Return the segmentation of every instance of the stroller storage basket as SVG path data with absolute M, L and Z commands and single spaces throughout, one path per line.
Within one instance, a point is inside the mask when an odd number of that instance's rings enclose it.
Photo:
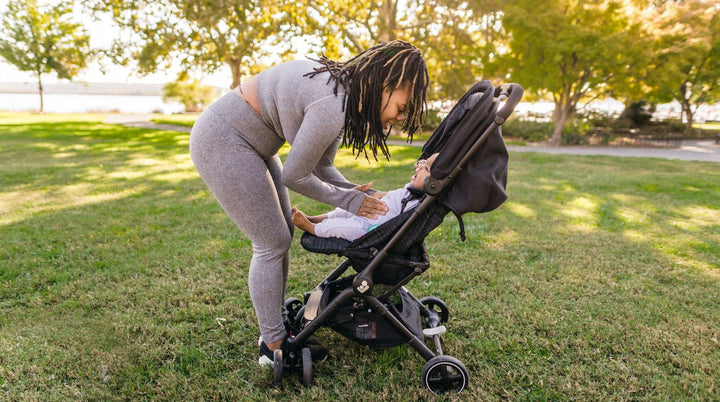
M 407 338 L 387 321 L 383 316 L 373 309 L 360 298 L 352 298 L 339 307 L 328 322 L 330 327 L 342 335 L 360 344 L 383 348 L 398 346 L 408 342 Z M 395 317 L 401 321 L 419 340 L 423 338 L 420 310 L 418 304 L 410 297 L 409 292 L 402 288 L 389 298 L 380 298 L 381 301 Z M 330 299 L 335 297 L 330 295 Z

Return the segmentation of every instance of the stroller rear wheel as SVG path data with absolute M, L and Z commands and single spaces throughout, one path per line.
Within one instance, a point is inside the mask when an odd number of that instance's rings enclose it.
M 422 375 L 422 380 L 425 386 L 432 392 L 436 394 L 442 394 L 448 392 L 453 392 L 458 393 L 464 390 L 468 383 L 469 376 L 464 364 L 454 357 L 444 355 L 440 355 L 433 358 L 428 361 L 423 368 Z

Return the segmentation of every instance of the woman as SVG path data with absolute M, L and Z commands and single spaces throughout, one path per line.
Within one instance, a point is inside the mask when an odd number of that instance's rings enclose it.
M 272 363 L 274 350 L 281 347 L 287 335 L 282 316 L 288 270 L 288 252 L 293 234 L 292 215 L 287 188 L 318 201 L 370 218 L 385 214 L 387 207 L 371 189 L 372 182 L 358 186 L 347 181 L 332 163 L 340 144 L 351 146 L 358 156 L 369 148 L 376 159 L 378 149 L 389 158 L 385 139 L 392 126 L 397 124 L 411 136 L 419 130 L 426 111 L 425 97 L 428 84 L 428 73 L 420 51 L 407 42 L 392 41 L 377 45 L 344 62 L 333 61 L 323 56 L 318 60 L 289 61 L 261 72 L 215 102 L 197 119 L 190 136 L 190 154 L 199 174 L 227 214 L 252 242 L 253 252 L 249 272 L 249 290 L 260 328 L 260 365 Z M 291 146 L 283 168 L 277 153 L 278 149 L 287 141 Z

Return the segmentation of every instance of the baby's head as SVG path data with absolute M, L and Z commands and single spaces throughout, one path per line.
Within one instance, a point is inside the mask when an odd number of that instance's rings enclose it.
M 410 183 L 411 187 L 419 189 L 424 189 L 424 182 L 426 178 L 430 175 L 430 169 L 435 160 L 439 154 L 435 153 L 426 159 L 421 159 L 416 162 L 414 167 L 415 173 L 412 177 Z

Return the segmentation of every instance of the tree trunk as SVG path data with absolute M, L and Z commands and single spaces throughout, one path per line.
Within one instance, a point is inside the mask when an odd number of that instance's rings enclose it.
M 692 127 L 694 118 L 694 114 L 692 110 L 692 106 L 689 100 L 684 99 L 682 103 L 682 112 L 686 120 L 684 132 L 685 137 L 686 136 L 692 133 L 693 129 Z
M 232 75 L 232 83 L 229 89 L 233 89 L 240 85 L 241 81 L 241 60 L 238 58 L 232 58 L 227 62 L 231 69 Z
M 44 92 L 42 83 L 41 74 L 38 74 L 38 87 L 40 99 L 40 106 L 39 113 L 44 113 Z
M 549 145 L 553 146 L 557 146 L 561 145 L 562 139 L 562 132 L 570 114 L 570 107 L 559 102 L 555 102 L 554 123 L 555 123 L 552 136 L 549 141 Z
M 686 123 L 684 131 L 684 135 L 688 135 L 692 132 L 693 116 L 692 106 L 690 100 L 691 92 L 689 83 L 685 82 L 680 86 L 681 102 L 681 123 L 684 116 Z
M 382 42 L 396 39 L 397 25 L 397 2 L 393 0 L 383 1 L 378 10 L 378 40 Z

